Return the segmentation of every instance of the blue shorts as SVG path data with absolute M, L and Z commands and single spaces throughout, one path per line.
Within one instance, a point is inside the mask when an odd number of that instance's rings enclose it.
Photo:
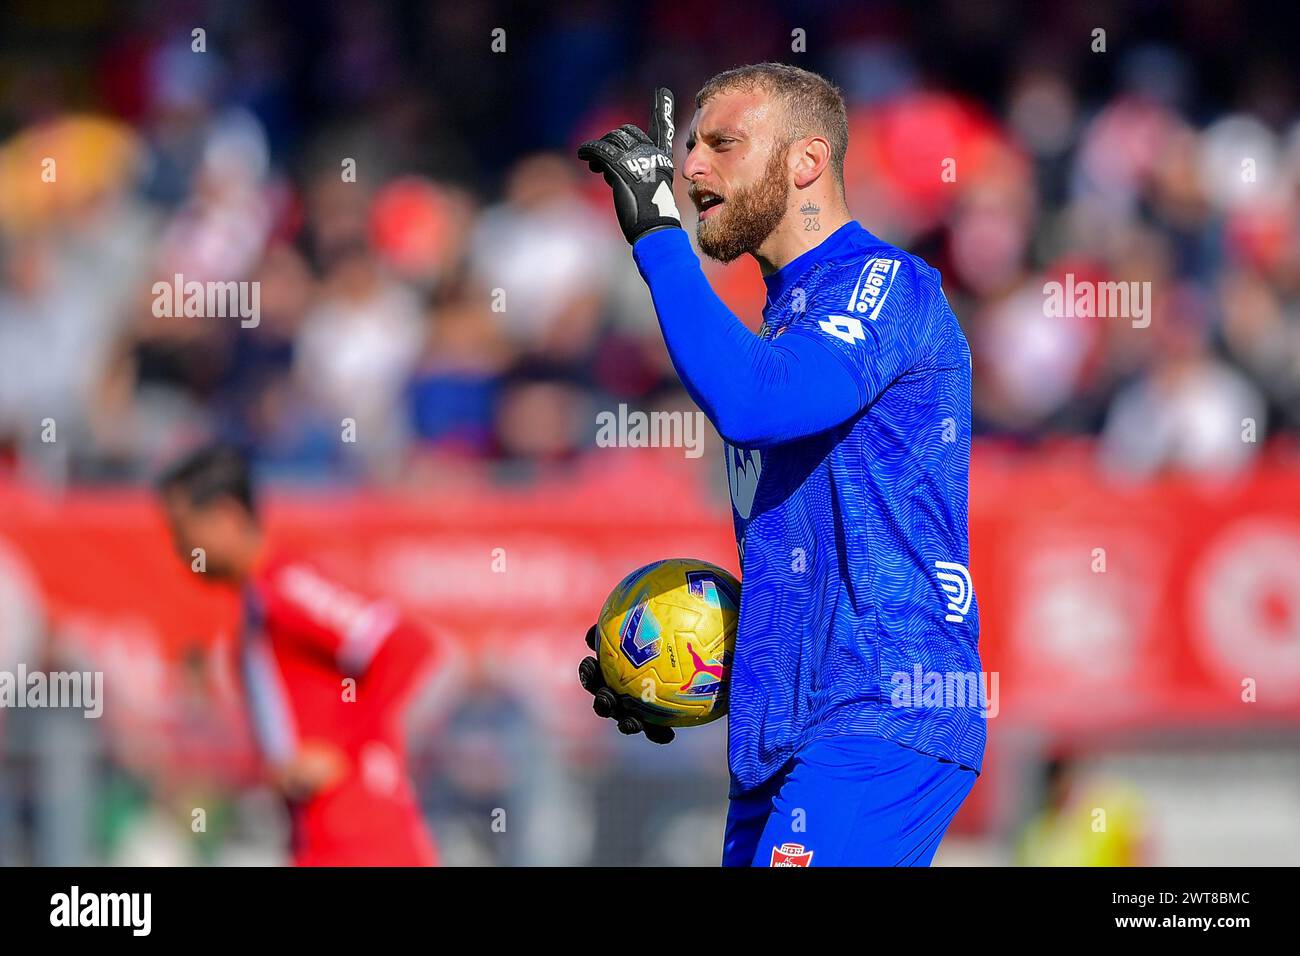
M 722 864 L 731 866 L 928 866 L 949 824 L 978 777 L 974 771 L 873 736 L 857 735 L 817 739 L 802 749 L 762 786 L 731 798 L 725 833 Z

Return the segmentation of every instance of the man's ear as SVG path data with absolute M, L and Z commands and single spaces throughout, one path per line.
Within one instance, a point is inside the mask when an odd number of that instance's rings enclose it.
M 799 140 L 793 144 L 794 150 L 792 155 L 793 163 L 794 183 L 796 187 L 802 189 L 816 181 L 829 166 L 831 153 L 829 142 L 824 137 L 815 136 Z

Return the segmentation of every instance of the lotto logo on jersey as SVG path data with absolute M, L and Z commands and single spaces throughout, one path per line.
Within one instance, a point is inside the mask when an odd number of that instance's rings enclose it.
M 869 320 L 874 320 L 878 315 L 886 300 L 899 267 L 899 260 L 875 258 L 867 263 L 855 289 L 849 307 L 850 311 L 864 313 Z
M 819 327 L 825 332 L 851 345 L 856 342 L 865 340 L 866 334 L 861 321 L 853 316 L 832 315 L 818 323 Z
M 813 854 L 813 850 L 806 850 L 802 844 L 791 842 L 787 842 L 778 847 L 772 848 L 770 867 L 809 867 Z

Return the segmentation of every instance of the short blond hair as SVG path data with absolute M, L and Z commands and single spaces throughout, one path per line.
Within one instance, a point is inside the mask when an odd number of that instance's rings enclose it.
M 827 140 L 831 149 L 831 164 L 836 180 L 842 187 L 844 183 L 844 169 L 848 143 L 848 127 L 846 109 L 841 91 L 822 76 L 802 68 L 780 63 L 768 62 L 738 67 L 719 73 L 707 81 L 696 95 L 696 106 L 701 107 L 717 94 L 738 91 L 750 92 L 759 89 L 784 103 L 787 120 L 786 144 L 807 136 L 820 135 Z

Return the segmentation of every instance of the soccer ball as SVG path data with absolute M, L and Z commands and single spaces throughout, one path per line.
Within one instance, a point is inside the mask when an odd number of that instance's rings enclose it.
M 673 727 L 702 725 L 726 714 L 727 682 L 734 649 L 740 594 L 740 584 L 728 571 L 705 561 L 679 558 L 655 562 L 631 573 L 616 586 L 602 608 L 596 626 L 596 655 L 606 684 L 617 693 L 637 698 L 643 718 L 651 723 Z

